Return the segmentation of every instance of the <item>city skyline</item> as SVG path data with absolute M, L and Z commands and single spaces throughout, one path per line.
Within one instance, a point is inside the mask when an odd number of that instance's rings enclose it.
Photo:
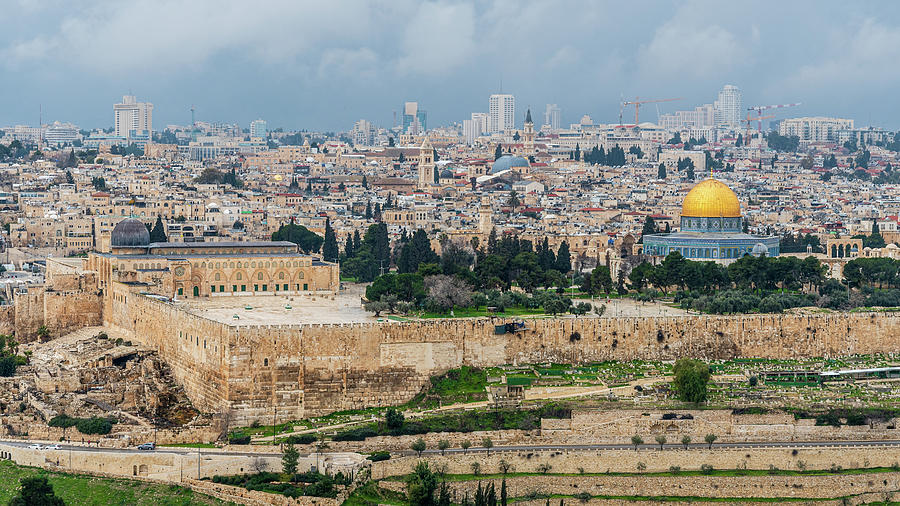
M 126 4 L 96 2 L 67 4 L 15 2 L 9 8 L 21 22 L 0 36 L 0 53 L 7 78 L 0 87 L 0 124 L 36 124 L 41 107 L 45 123 L 57 120 L 91 128 L 112 127 L 107 105 L 130 93 L 155 105 L 156 131 L 168 124 L 190 124 L 190 106 L 196 106 L 198 120 L 245 124 L 264 117 L 271 128 L 345 131 L 361 118 L 388 127 L 403 103 L 413 97 L 428 112 L 430 125 L 444 125 L 469 119 L 470 111 L 483 111 L 490 93 L 514 94 L 520 109 L 543 110 L 546 103 L 559 104 L 564 126 L 587 114 L 599 122 L 614 122 L 623 99 L 683 97 L 683 101 L 660 105 L 661 114 L 710 102 L 723 83 L 733 83 L 743 91 L 744 106 L 794 101 L 804 103 L 790 115 L 852 117 L 859 123 L 896 129 L 900 124 L 880 102 L 900 76 L 890 64 L 900 51 L 900 5 L 887 2 L 842 5 L 843 16 L 833 16 L 837 4 L 803 2 L 763 6 L 721 5 L 711 2 L 659 3 L 651 10 L 604 4 L 579 5 L 579 16 L 572 16 L 566 2 L 518 3 L 399 2 L 388 4 L 361 2 L 336 6 L 290 2 L 255 11 L 240 5 L 197 2 L 181 6 L 139 1 Z M 120 44 L 139 28 L 148 33 L 146 44 Z M 773 11 L 763 20 L 747 23 L 760 9 Z M 656 108 L 647 108 L 647 119 L 655 120 Z M 164 31 L 150 28 L 163 25 L 171 27 Z

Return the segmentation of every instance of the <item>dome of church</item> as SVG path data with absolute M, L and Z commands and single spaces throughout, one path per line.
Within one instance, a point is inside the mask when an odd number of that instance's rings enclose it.
M 452 171 L 448 169 L 444 169 L 444 170 L 440 172 L 439 177 L 441 179 L 448 179 L 453 178 L 453 173 Z
M 682 216 L 693 217 L 720 218 L 718 217 L 736 218 L 741 216 L 740 204 L 736 195 L 727 185 L 715 179 L 710 178 L 701 182 L 691 189 L 683 201 Z
M 129 218 L 119 222 L 113 229 L 111 233 L 111 247 L 143 247 L 150 244 L 150 234 L 143 222 L 137 219 Z
M 499 172 L 517 167 L 530 167 L 528 160 L 519 156 L 505 155 L 502 156 L 493 163 L 491 170 L 491 175 Z

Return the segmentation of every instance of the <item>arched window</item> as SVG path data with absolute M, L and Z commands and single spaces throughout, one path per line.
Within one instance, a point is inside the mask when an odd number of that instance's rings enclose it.
M 218 281 L 222 278 L 221 277 L 220 273 L 216 273 L 215 276 L 215 280 Z
M 284 279 L 284 272 L 280 272 L 279 275 L 279 279 Z
M 236 278 L 237 280 L 241 280 L 242 278 L 242 274 L 243 273 L 240 272 L 236 273 Z
M 261 272 L 259 272 L 257 276 L 258 281 L 259 280 L 263 280 L 263 273 Z

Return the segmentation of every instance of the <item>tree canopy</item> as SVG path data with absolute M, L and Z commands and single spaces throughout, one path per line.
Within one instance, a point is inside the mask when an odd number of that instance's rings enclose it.
M 288 241 L 297 244 L 302 252 L 306 254 L 310 254 L 319 252 L 324 241 L 322 237 L 309 230 L 304 226 L 292 223 L 281 226 L 277 231 L 272 234 L 272 241 Z

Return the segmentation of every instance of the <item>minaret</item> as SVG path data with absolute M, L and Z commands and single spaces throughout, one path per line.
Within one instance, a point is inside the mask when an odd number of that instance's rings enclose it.
M 486 236 L 490 233 L 493 227 L 492 218 L 492 209 L 490 205 L 490 201 L 486 198 L 482 197 L 481 204 L 479 210 L 479 232 Z
M 533 155 L 534 153 L 534 130 L 530 107 L 527 111 L 524 124 L 524 152 L 526 156 Z
M 433 148 L 426 135 L 423 143 L 420 148 L 418 164 L 418 188 L 425 188 L 434 184 L 435 180 L 434 174 L 435 168 Z

